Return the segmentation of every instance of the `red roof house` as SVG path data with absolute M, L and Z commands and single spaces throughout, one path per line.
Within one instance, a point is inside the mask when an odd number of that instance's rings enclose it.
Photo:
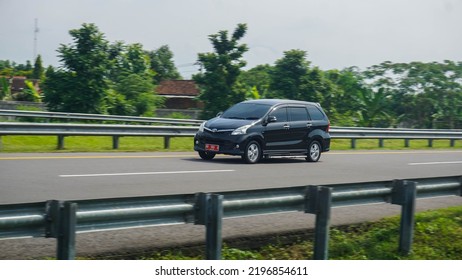
M 199 90 L 194 81 L 192 80 L 167 80 L 160 82 L 156 90 L 157 94 L 166 98 L 165 105 L 167 109 L 198 109 L 203 107 L 203 104 L 197 98 L 199 95 Z

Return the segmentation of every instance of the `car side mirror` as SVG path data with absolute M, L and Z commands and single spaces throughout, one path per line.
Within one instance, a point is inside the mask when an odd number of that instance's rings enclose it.
M 265 119 L 264 124 L 265 126 L 270 123 L 274 122 L 278 121 L 277 120 L 276 116 L 269 116 Z
M 269 116 L 267 120 L 267 123 L 270 123 L 277 122 L 277 120 L 276 116 Z
M 217 113 L 216 116 L 217 117 L 219 117 L 224 113 L 221 111 Z

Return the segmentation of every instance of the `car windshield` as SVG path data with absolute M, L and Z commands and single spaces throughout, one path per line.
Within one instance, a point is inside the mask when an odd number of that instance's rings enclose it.
M 264 104 L 246 103 L 239 103 L 226 110 L 221 116 L 222 118 L 235 119 L 257 120 L 264 116 L 271 107 L 271 105 Z

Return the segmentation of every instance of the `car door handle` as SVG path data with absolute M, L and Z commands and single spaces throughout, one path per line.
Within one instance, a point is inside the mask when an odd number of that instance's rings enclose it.
M 312 125 L 311 121 L 310 123 L 309 121 L 307 124 L 307 127 L 311 127 Z
M 286 124 L 282 127 L 285 129 L 290 129 L 290 125 L 288 124 Z

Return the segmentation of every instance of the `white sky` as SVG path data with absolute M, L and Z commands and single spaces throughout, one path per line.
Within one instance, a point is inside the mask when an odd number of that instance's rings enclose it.
M 249 67 L 267 63 L 272 64 L 283 56 L 283 52 L 292 49 L 300 49 L 308 52 L 308 60 L 323 70 L 356 66 L 363 68 L 389 60 L 395 62 L 421 61 L 425 62 L 446 60 L 462 61 L 462 0 L 226 0 L 14 0 L 0 0 L 0 59 L 24 63 L 30 59 L 33 63 L 34 37 L 34 19 L 38 18 L 38 54 L 42 55 L 44 65 L 59 65 L 56 51 L 60 45 L 72 42 L 68 30 L 80 28 L 83 23 L 95 23 L 109 42 L 141 43 L 146 50 L 153 50 L 163 45 L 168 45 L 174 54 L 175 63 L 187 79 L 197 68 L 183 65 L 195 63 L 198 53 L 212 51 L 208 36 L 222 30 L 232 32 L 238 23 L 247 23 L 249 31 L 241 41 L 250 47 L 245 56 Z

